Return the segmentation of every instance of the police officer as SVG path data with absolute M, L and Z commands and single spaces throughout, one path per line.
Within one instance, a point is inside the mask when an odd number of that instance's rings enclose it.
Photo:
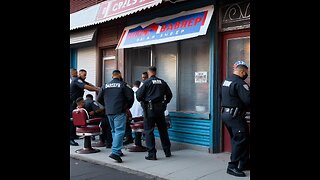
M 108 156 L 115 160 L 119 163 L 123 162 L 120 156 L 123 156 L 123 153 L 121 151 L 123 144 L 123 138 L 125 133 L 126 119 L 126 110 L 132 107 L 134 100 L 134 94 L 130 86 L 122 80 L 121 82 L 121 74 L 119 70 L 114 70 L 112 74 L 113 80 L 106 84 L 101 90 L 98 95 L 97 100 L 100 103 L 105 106 L 106 110 L 105 112 L 108 118 L 112 131 L 113 142 L 112 143 L 112 153 Z
M 168 103 L 169 103 L 172 98 L 172 93 L 169 87 L 165 81 L 157 77 L 156 76 L 156 67 L 148 67 L 148 73 L 149 79 L 147 79 L 141 87 L 137 90 L 136 95 L 137 100 L 140 102 L 144 111 L 144 132 L 146 140 L 146 144 L 148 151 L 148 156 L 145 157 L 145 159 L 150 160 L 156 160 L 156 153 L 154 133 L 155 123 L 156 123 L 159 131 L 162 147 L 165 153 L 166 157 L 171 157 L 171 151 L 170 149 L 171 145 L 168 134 L 166 121 L 165 120 L 164 112 Z
M 86 89 L 90 91 L 95 91 L 97 92 L 101 89 L 85 81 L 87 73 L 86 70 L 83 69 L 79 70 L 79 77 L 77 77 L 77 73 L 75 73 L 76 69 L 73 69 L 73 67 L 70 71 L 72 78 L 72 80 L 70 86 L 70 119 L 72 116 L 72 112 L 76 107 L 76 99 L 80 97 L 83 97 L 84 93 L 84 89 Z M 74 146 L 78 146 L 79 144 L 73 140 L 77 138 L 74 125 L 73 124 L 71 120 L 70 122 L 70 145 Z
M 234 64 L 234 68 L 233 75 L 225 80 L 222 85 L 221 100 L 222 111 L 221 118 L 229 132 L 231 139 L 231 144 L 232 150 L 230 158 L 231 161 L 228 164 L 227 173 L 235 176 L 244 177 L 245 173 L 242 171 L 248 169 L 249 163 L 249 154 L 248 125 L 245 119 L 245 113 L 250 106 L 250 92 L 248 84 L 244 81 L 248 75 L 248 67 L 245 62 L 240 60 Z
M 86 96 L 84 108 L 86 109 L 90 116 L 90 118 L 100 117 L 104 119 L 101 122 L 100 126 L 102 130 L 102 133 L 103 134 L 99 135 L 99 143 L 97 144 L 99 147 L 104 146 L 106 146 L 106 148 L 111 148 L 112 144 L 112 137 L 110 125 L 105 114 L 105 108 L 101 105 L 99 105 L 95 100 L 94 102 L 93 97 L 91 94 L 87 94 Z

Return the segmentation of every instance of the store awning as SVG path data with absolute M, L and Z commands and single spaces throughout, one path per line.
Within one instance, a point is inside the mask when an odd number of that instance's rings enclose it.
M 163 1 L 161 0 L 130 0 L 126 1 L 122 0 L 108 0 L 102 2 L 98 4 L 76 12 L 71 14 L 70 15 L 70 30 L 71 30 L 101 23 L 108 21 L 134 13 L 145 9 L 150 8 L 159 4 Z
M 117 49 L 124 48 L 136 47 L 169 42 L 185 39 L 191 38 L 202 35 L 205 35 L 207 31 L 214 9 L 213 5 L 205 7 L 188 11 L 184 11 L 174 15 L 158 18 L 139 24 L 132 25 L 125 28 L 118 43 Z
M 75 44 L 87 42 L 92 41 L 95 33 L 96 32 L 96 28 L 92 29 L 89 30 L 83 31 L 76 33 L 70 33 L 70 45 Z

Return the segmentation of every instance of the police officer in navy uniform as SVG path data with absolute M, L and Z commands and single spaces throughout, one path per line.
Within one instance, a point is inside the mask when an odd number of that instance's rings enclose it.
M 112 145 L 112 153 L 108 156 L 115 160 L 119 163 L 123 162 L 120 156 L 124 156 L 121 150 L 123 146 L 123 138 L 125 134 L 126 120 L 126 110 L 132 107 L 134 100 L 134 93 L 130 86 L 122 80 L 121 82 L 121 74 L 119 70 L 114 70 L 112 74 L 113 80 L 106 84 L 101 90 L 98 95 L 97 100 L 100 103 L 105 106 L 106 110 L 105 113 L 108 117 L 109 123 L 111 127 L 113 140 Z
M 154 132 L 155 122 L 159 131 L 162 147 L 165 153 L 166 157 L 171 157 L 171 151 L 170 149 L 171 145 L 170 140 L 168 135 L 167 126 L 165 119 L 164 112 L 168 104 L 172 98 L 172 94 L 171 90 L 166 82 L 160 78 L 156 77 L 156 67 L 148 67 L 148 73 L 149 79 L 147 79 L 141 87 L 137 90 L 136 95 L 137 100 L 140 102 L 144 111 L 144 132 L 146 140 L 146 144 L 148 151 L 148 156 L 145 157 L 145 159 L 150 160 L 156 160 L 156 153 Z
M 76 103 L 76 99 L 80 97 L 83 97 L 84 93 L 84 89 L 86 89 L 90 91 L 95 91 L 97 92 L 101 89 L 85 81 L 87 73 L 86 70 L 83 69 L 79 70 L 79 77 L 76 76 L 76 73 L 73 72 L 77 70 L 72 68 L 70 72 L 71 72 L 72 76 L 72 80 L 70 86 L 70 119 L 72 116 L 72 111 L 77 107 Z M 77 138 L 75 128 L 72 122 L 70 120 L 70 145 L 74 146 L 78 146 L 79 144 L 73 140 Z
M 244 170 L 248 170 L 249 166 L 249 141 L 248 132 L 249 128 L 245 118 L 245 112 L 249 109 L 250 105 L 250 92 L 248 84 L 244 81 L 248 75 L 248 67 L 245 62 L 240 60 L 234 64 L 234 68 L 233 75 L 225 80 L 222 85 L 221 100 L 222 111 L 221 118 L 229 132 L 231 139 L 231 145 L 232 149 L 230 159 L 231 160 L 228 164 L 227 173 L 235 176 L 244 177 L 245 175 Z

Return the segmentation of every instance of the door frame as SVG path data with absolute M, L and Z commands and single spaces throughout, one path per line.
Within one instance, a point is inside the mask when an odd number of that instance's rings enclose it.
M 227 40 L 232 39 L 247 37 L 250 37 L 250 29 L 244 29 L 246 30 L 241 30 L 225 32 L 221 33 L 221 60 L 221 83 L 226 78 L 227 68 L 227 44 L 228 44 Z M 221 132 L 222 138 L 222 151 L 225 152 L 231 152 L 231 143 L 230 136 L 225 126 L 223 124 L 222 127 L 222 134 Z

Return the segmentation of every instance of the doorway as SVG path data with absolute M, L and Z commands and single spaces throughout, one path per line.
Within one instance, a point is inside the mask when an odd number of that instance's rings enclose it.
M 226 78 L 232 75 L 233 71 L 233 64 L 238 60 L 242 60 L 246 62 L 249 67 L 248 72 L 249 76 L 248 77 L 245 81 L 250 85 L 250 31 L 248 30 L 241 30 L 243 31 L 238 31 L 226 32 L 222 34 L 222 50 L 221 55 L 222 64 L 221 62 L 222 68 L 222 76 L 221 83 Z M 223 141 L 222 139 L 222 147 L 224 152 L 231 152 L 231 146 L 230 137 L 228 132 L 224 125 L 223 127 L 222 134 Z M 250 124 L 250 120 L 248 120 L 249 126 Z

